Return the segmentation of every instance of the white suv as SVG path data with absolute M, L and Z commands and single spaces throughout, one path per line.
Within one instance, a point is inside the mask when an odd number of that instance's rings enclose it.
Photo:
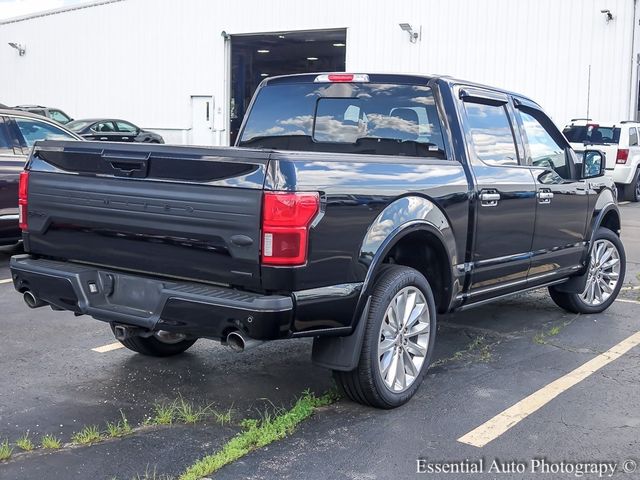
M 579 153 L 589 146 L 602 151 L 606 154 L 606 174 L 612 178 L 618 186 L 623 199 L 636 202 L 640 201 L 640 147 L 639 142 L 640 122 L 630 121 L 624 121 L 617 123 L 595 122 L 590 119 L 574 119 L 564 128 L 563 132 L 575 151 Z

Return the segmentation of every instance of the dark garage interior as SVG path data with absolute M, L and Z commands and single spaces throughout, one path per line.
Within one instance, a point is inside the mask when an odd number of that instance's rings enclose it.
M 234 143 L 244 115 L 252 96 L 260 82 L 267 77 L 288 74 L 322 71 L 345 71 L 346 29 L 330 30 L 283 32 L 268 34 L 232 36 L 231 43 L 231 79 L 230 142 Z

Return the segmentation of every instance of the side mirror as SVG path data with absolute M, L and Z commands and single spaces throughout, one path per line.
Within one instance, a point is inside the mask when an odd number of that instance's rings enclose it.
M 583 156 L 581 178 L 586 179 L 598 177 L 604 175 L 605 171 L 606 161 L 605 153 L 597 150 L 587 150 L 583 152 Z

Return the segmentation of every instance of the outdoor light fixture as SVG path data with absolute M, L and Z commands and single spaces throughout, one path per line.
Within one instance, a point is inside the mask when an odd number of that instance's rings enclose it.
M 413 27 L 410 24 L 406 23 L 400 23 L 399 25 L 402 30 L 408 32 L 408 33 L 410 37 L 410 42 L 412 43 L 416 43 L 419 38 L 420 40 L 420 33 L 414 31 Z
M 311 61 L 315 61 L 318 60 L 318 57 L 307 57 L 307 60 Z
M 614 17 L 610 10 L 608 9 L 603 9 L 599 12 L 606 16 L 606 22 L 608 23 L 614 19 Z
M 336 47 L 344 47 L 346 46 L 345 43 L 333 43 L 333 46 Z
M 8 45 L 17 50 L 19 54 L 19 56 L 24 56 L 26 53 L 26 46 L 24 45 L 13 42 L 9 42 Z
M 264 54 L 270 53 L 270 50 L 266 49 L 259 49 L 258 48 L 257 53 Z

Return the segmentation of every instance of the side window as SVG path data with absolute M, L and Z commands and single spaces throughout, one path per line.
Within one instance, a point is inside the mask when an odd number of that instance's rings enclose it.
M 117 121 L 119 122 L 115 122 L 118 131 L 121 132 L 133 133 L 136 132 L 137 128 L 133 125 L 127 122 Z
M 58 110 L 49 110 L 50 116 L 52 119 L 60 123 L 64 124 L 68 123 L 71 119 L 68 117 L 62 112 Z
M 566 153 L 563 147 L 558 144 L 544 127 L 533 115 L 518 109 L 518 114 L 521 119 L 528 147 L 529 163 L 534 166 L 545 167 L 553 171 L 564 179 L 571 179 L 571 171 Z
M 92 131 L 93 130 L 97 132 L 103 132 L 107 133 L 116 131 L 115 130 L 115 128 L 112 122 L 99 122 L 92 127 Z
M 637 131 L 635 127 L 631 127 L 630 129 L 629 127 L 629 146 L 638 146 L 638 136 Z
M 9 130 L 2 117 L 0 117 L 0 154 L 13 154 L 13 143 L 10 134 Z
M 74 140 L 76 139 L 63 130 L 47 123 L 31 119 L 15 118 L 15 122 L 19 129 L 24 139 L 26 146 L 31 147 L 37 140 Z
M 478 158 L 488 165 L 501 166 L 518 164 L 518 159 L 514 137 L 508 115 L 504 105 L 493 105 L 476 103 L 466 101 L 465 105 L 470 133 L 472 137 L 474 150 Z

